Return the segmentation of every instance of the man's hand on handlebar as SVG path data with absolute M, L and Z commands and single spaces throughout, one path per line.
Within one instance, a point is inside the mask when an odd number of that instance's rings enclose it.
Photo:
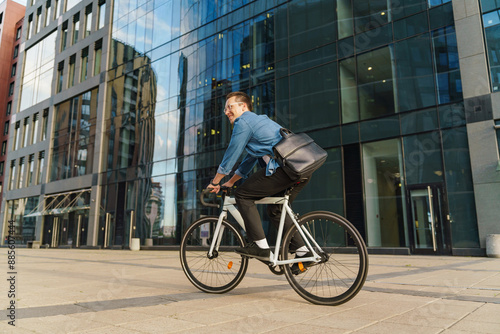
M 226 188 L 232 188 L 234 184 L 230 181 L 227 182 L 221 185 L 215 185 L 209 184 L 207 187 L 207 189 L 211 189 L 210 193 L 217 193 L 222 190 L 226 190 Z
M 209 192 L 214 193 L 218 193 L 220 190 L 221 186 L 219 184 L 214 186 L 215 185 L 209 184 L 207 187 L 207 189 L 213 189 Z

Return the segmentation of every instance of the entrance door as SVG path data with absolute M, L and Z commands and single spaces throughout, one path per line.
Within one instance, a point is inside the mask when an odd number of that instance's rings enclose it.
M 451 254 L 451 240 L 449 236 L 449 222 L 445 213 L 445 208 L 442 189 L 440 185 L 420 185 L 418 186 L 413 186 L 409 188 L 409 195 L 410 207 L 409 214 L 411 217 L 410 221 L 411 225 L 410 230 L 412 234 L 411 246 L 414 254 L 440 254 L 444 255 Z

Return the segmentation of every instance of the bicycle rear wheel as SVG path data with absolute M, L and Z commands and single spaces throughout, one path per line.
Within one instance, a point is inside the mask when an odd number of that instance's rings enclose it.
M 312 237 L 321 248 L 323 253 L 316 247 L 313 241 L 309 241 L 314 249 L 322 258 L 320 262 L 309 267 L 306 265 L 306 270 L 296 275 L 292 274 L 291 265 L 284 265 L 286 278 L 295 291 L 305 299 L 315 304 L 326 305 L 339 305 L 352 299 L 361 289 L 366 279 L 368 271 L 368 255 L 365 243 L 356 228 L 346 219 L 331 212 L 312 212 L 301 217 L 299 224 L 309 232 Z M 293 257 L 289 252 L 290 241 L 297 231 L 294 225 L 286 234 L 282 248 L 282 254 L 285 260 Z
M 242 234 L 235 227 L 225 220 L 222 223 L 221 229 L 217 243 L 212 255 L 209 255 L 210 246 L 213 240 L 218 217 L 204 217 L 193 223 L 185 232 L 180 245 L 180 261 L 185 274 L 192 284 L 202 291 L 210 293 L 224 293 L 229 291 L 236 287 L 242 280 L 246 272 L 248 265 L 248 258 L 240 255 L 234 252 L 235 249 L 244 245 L 244 240 Z

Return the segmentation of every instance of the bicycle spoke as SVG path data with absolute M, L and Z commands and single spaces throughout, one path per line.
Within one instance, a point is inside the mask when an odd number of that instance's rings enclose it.
M 296 276 L 291 272 L 290 265 L 285 266 L 285 274 L 290 283 L 299 295 L 314 303 L 328 305 L 336 305 L 346 302 L 359 292 L 366 278 L 367 262 L 366 248 L 360 235 L 351 224 L 342 219 L 338 218 L 333 214 L 319 212 L 305 215 L 301 218 L 301 222 L 310 235 L 323 250 L 316 249 L 311 239 L 311 244 L 318 255 L 322 256 L 321 261 L 308 267 L 305 271 Z M 282 251 L 287 252 L 291 237 L 295 234 L 296 228 L 294 227 L 286 234 Z M 353 241 L 353 246 L 349 246 L 349 239 Z
M 186 275 L 194 285 L 203 291 L 220 293 L 229 291 L 237 285 L 243 277 L 247 269 L 248 261 L 235 253 L 234 248 L 242 246 L 244 242 L 240 233 L 226 222 L 224 222 L 220 233 L 216 236 L 213 235 L 217 224 L 217 218 L 208 217 L 201 219 L 193 224 L 186 232 L 181 243 L 181 262 Z M 210 246 L 216 240 L 218 246 L 209 257 Z

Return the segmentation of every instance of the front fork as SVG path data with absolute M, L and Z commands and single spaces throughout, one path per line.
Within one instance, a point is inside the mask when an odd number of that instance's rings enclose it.
M 225 228 L 222 223 L 224 219 L 226 219 L 227 215 L 227 211 L 223 210 L 219 216 L 217 224 L 213 235 L 214 235 L 213 239 L 210 245 L 209 252 L 208 250 L 207 257 L 210 259 L 216 258 L 218 255 L 218 251 L 222 238 L 223 233 Z

